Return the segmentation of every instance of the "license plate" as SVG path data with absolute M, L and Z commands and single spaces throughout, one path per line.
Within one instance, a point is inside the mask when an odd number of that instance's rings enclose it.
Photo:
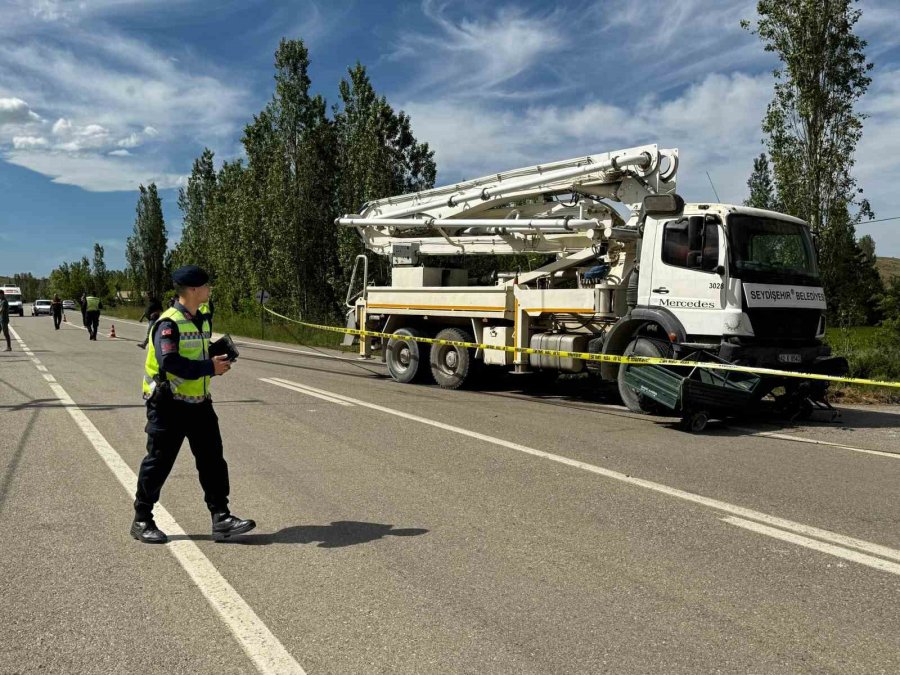
M 801 363 L 801 354 L 783 353 L 778 355 L 779 362 L 786 363 Z

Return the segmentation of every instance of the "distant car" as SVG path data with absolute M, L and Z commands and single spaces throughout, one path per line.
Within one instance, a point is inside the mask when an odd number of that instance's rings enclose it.
M 67 309 L 76 310 L 77 306 L 74 300 L 64 300 L 63 303 L 63 309 Z
M 51 301 L 46 299 L 39 299 L 35 300 L 32 306 L 32 316 L 37 316 L 41 314 L 51 315 Z

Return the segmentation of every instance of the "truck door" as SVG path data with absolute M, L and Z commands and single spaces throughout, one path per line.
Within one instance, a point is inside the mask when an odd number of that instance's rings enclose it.
M 657 231 L 654 243 L 654 258 L 652 266 L 649 305 L 667 308 L 677 316 L 689 335 L 722 336 L 724 312 L 717 311 L 725 308 L 724 270 L 725 260 L 724 231 L 717 216 L 692 216 L 666 222 Z

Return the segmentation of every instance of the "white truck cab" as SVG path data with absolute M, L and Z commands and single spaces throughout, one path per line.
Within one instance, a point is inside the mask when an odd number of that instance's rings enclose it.
M 637 305 L 672 313 L 683 328 L 686 343 L 715 344 L 725 359 L 736 360 L 740 354 L 757 365 L 808 364 L 822 353 L 814 343 L 824 336 L 826 303 L 817 268 L 815 250 L 805 222 L 783 214 L 734 205 L 716 204 L 686 204 L 678 216 L 647 217 L 644 224 Z M 777 350 L 761 350 L 763 345 L 777 341 Z

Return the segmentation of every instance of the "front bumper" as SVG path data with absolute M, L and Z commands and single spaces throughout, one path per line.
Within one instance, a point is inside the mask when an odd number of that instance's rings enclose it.
M 729 362 L 741 365 L 755 366 L 774 369 L 836 375 L 845 375 L 850 369 L 844 357 L 833 357 L 829 346 L 824 344 L 807 346 L 738 344 L 723 342 L 720 347 L 719 356 Z

